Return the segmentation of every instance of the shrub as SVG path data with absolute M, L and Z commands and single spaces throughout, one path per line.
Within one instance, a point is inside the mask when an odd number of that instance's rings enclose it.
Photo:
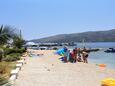
M 0 86 L 4 85 L 4 84 L 8 83 L 8 81 L 5 76 L 0 75 Z
M 3 55 L 4 52 L 2 48 L 0 48 L 0 63 L 2 61 Z
M 23 53 L 26 51 L 24 48 L 19 49 L 15 49 L 5 48 L 4 50 L 4 54 L 7 55 L 13 53 L 18 53 L 22 54 Z
M 6 57 L 2 60 L 5 61 L 9 62 L 13 61 L 20 60 L 20 58 L 21 54 L 19 53 L 11 53 L 13 54 L 6 55 Z
M 7 62 L 8 63 L 4 62 L 0 62 L 0 86 L 8 82 L 7 80 L 8 76 L 6 73 L 8 73 L 10 71 L 9 68 L 9 63 Z
M 0 74 L 5 74 L 6 73 L 8 69 L 7 70 L 9 63 L 7 62 L 1 62 L 0 65 Z
M 8 79 L 10 76 L 10 74 L 11 70 L 15 68 L 16 63 L 14 62 L 0 62 L 0 86 L 2 86 L 4 84 L 8 83 Z M 10 86 L 12 85 L 7 85 Z

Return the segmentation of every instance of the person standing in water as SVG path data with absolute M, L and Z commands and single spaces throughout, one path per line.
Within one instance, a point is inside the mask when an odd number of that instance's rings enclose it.
M 75 63 L 76 62 L 77 54 L 75 49 L 73 49 L 72 53 L 71 51 L 71 56 L 73 60 L 72 62 Z
M 69 62 L 70 58 L 70 50 L 67 50 L 67 62 Z
M 88 63 L 87 57 L 88 59 L 88 53 L 84 51 L 82 53 L 83 61 L 84 63 Z
M 77 61 L 79 62 L 83 62 L 81 58 L 81 52 L 80 48 L 77 49 L 78 55 Z

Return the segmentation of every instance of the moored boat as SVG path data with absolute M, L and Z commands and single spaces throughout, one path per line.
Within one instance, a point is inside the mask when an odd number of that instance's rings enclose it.
M 110 48 L 106 50 L 103 52 L 110 53 L 115 53 L 115 49 L 114 48 Z

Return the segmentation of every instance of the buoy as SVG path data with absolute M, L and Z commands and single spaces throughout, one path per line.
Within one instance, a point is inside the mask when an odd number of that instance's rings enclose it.
M 106 67 L 106 64 L 98 64 L 99 67 Z

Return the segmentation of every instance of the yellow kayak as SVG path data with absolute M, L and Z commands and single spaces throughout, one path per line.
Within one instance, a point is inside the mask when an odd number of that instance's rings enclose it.
M 102 86 L 115 86 L 115 79 L 109 78 L 102 80 L 101 83 L 102 81 Z

